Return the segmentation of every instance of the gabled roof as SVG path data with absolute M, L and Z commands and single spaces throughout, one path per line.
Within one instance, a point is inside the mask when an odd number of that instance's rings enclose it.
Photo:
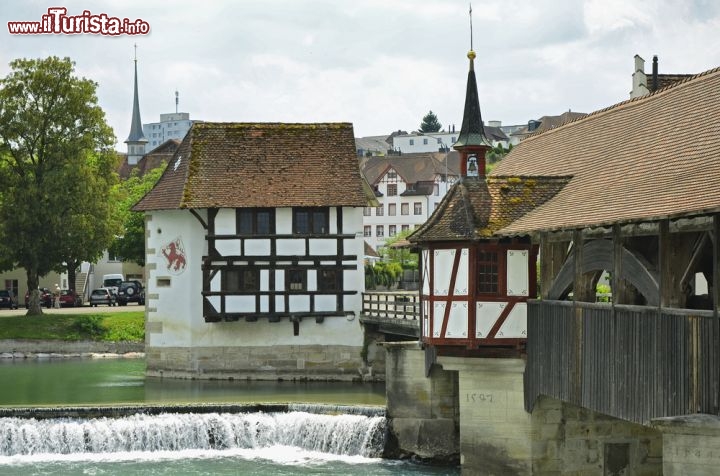
M 670 87 L 593 113 L 584 118 L 528 138 L 516 146 L 493 170 L 493 177 L 521 175 L 573 175 L 572 181 L 551 200 L 501 230 L 502 234 L 523 234 L 536 232 L 591 227 L 696 215 L 720 211 L 720 67 L 701 74 Z
M 407 238 L 413 243 L 448 241 L 471 241 L 490 238 L 496 232 L 552 198 L 568 181 L 568 177 L 488 177 L 484 180 L 480 178 L 464 178 L 454 185 L 427 221 Z
M 395 170 L 405 183 L 415 183 L 423 181 L 433 181 L 437 175 L 446 175 L 446 168 L 444 163 L 445 157 L 444 153 L 427 152 L 429 153 L 416 153 L 377 157 L 368 157 L 363 163 L 361 168 L 364 176 L 371 185 L 376 185 L 385 175 L 391 169 Z M 447 173 L 451 175 L 458 175 L 453 158 L 458 156 L 458 152 L 450 152 Z
M 118 172 L 120 178 L 127 179 L 134 171 L 141 176 L 147 172 L 156 168 L 161 165 L 169 162 L 180 144 L 180 141 L 176 139 L 170 139 L 143 156 L 136 165 L 129 165 L 125 154 Z
M 328 206 L 365 206 L 367 202 L 355 150 L 352 123 L 323 123 L 309 124 L 287 123 L 194 123 L 156 186 L 133 208 L 137 211 L 190 208 L 236 208 L 259 207 Z

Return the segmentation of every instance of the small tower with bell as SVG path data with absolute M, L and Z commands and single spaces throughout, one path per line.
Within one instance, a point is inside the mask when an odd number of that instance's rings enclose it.
M 470 24 L 471 48 L 467 55 L 469 62 L 469 66 L 463 120 L 458 139 L 452 147 L 460 153 L 460 177 L 479 178 L 485 178 L 486 152 L 492 148 L 492 144 L 485 135 L 479 102 L 474 65 L 476 54 L 472 48 L 472 10 L 470 10 Z

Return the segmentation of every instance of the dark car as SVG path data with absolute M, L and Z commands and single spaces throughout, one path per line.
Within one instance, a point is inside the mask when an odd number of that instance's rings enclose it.
M 139 305 L 145 305 L 145 293 L 142 284 L 137 281 L 122 281 L 118 287 L 117 302 L 120 306 L 124 306 L 131 302 L 135 302 Z
M 18 305 L 16 296 L 12 290 L 0 290 L 0 308 L 18 309 Z
M 52 292 L 47 288 L 38 288 L 39 295 L 40 305 L 48 308 L 52 307 L 52 303 L 53 297 Z M 25 308 L 28 308 L 29 304 L 29 290 L 25 295 Z
M 114 306 L 116 303 L 116 297 L 114 293 L 108 288 L 99 288 L 93 290 L 90 296 L 90 306 L 95 307 L 100 304 L 111 306 Z
M 59 296 L 60 306 L 71 307 L 82 306 L 82 297 L 76 294 L 74 290 L 61 290 Z

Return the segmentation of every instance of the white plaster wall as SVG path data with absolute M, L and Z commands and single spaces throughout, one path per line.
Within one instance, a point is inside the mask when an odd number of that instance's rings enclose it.
M 147 317 L 149 328 L 147 342 L 150 347 L 289 345 L 323 344 L 361 346 L 364 338 L 357 318 L 361 310 L 364 287 L 362 220 L 362 208 L 346 207 L 343 211 L 343 234 L 354 234 L 355 238 L 344 240 L 345 253 L 357 255 L 358 260 L 347 263 L 357 265 L 357 270 L 345 270 L 344 277 L 346 290 L 355 290 L 357 294 L 344 297 L 345 310 L 355 315 L 325 318 L 322 323 L 317 323 L 310 317 L 301 322 L 300 335 L 294 337 L 292 323 L 285 319 L 277 324 L 261 318 L 256 322 L 232 322 L 206 323 L 203 318 L 202 303 L 202 280 L 201 259 L 207 252 L 205 231 L 195 217 L 183 210 L 153 212 L 147 224 L 148 242 L 148 306 Z M 186 253 L 187 266 L 183 274 L 173 275 L 166 268 L 164 257 L 160 253 L 161 246 L 178 237 L 182 239 Z M 277 233 L 290 233 L 290 209 L 278 209 Z M 289 303 L 294 310 L 309 309 L 309 298 L 305 296 L 292 296 Z M 220 227 L 234 227 L 234 211 L 220 210 Z M 283 270 L 276 270 L 276 286 L 281 287 L 284 282 Z M 158 287 L 157 279 L 170 279 L 170 287 Z M 245 309 L 255 305 L 248 300 L 234 304 Z M 283 296 L 276 297 L 277 310 L 283 312 Z M 207 221 L 207 213 L 203 209 L 199 214 Z M 212 283 L 213 290 L 220 283 L 216 279 Z M 269 304 L 261 302 L 261 309 Z

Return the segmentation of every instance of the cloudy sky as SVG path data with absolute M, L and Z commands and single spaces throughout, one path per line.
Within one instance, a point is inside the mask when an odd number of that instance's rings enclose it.
M 16 57 L 70 56 L 76 63 L 77 74 L 97 81 L 99 101 L 118 139 L 118 150 L 129 133 L 132 99 L 133 44 L 137 46 L 142 122 L 158 122 L 160 113 L 175 111 L 174 91 L 180 92 L 180 111 L 189 112 L 192 118 L 209 121 L 284 122 L 352 121 L 356 136 L 385 135 L 396 129 L 416 130 L 428 109 L 436 112 L 442 125 L 461 124 L 470 37 L 467 0 L 355 0 L 161 1 L 150 0 L 106 1 L 3 0 L 0 4 L 0 76 L 7 75 L 9 62 Z M 711 0 L 486 0 L 473 2 L 474 44 L 481 107 L 484 120 L 500 120 L 505 126 L 567 111 L 592 112 L 629 98 L 634 54 L 645 57 L 649 73 L 653 54 L 659 57 L 660 73 L 696 73 L 720 66 L 720 2 Z M 10 35 L 7 21 L 39 21 L 49 7 L 64 6 L 72 16 L 88 10 L 93 14 L 145 20 L 150 26 L 150 34 L 134 36 L 70 35 Z

